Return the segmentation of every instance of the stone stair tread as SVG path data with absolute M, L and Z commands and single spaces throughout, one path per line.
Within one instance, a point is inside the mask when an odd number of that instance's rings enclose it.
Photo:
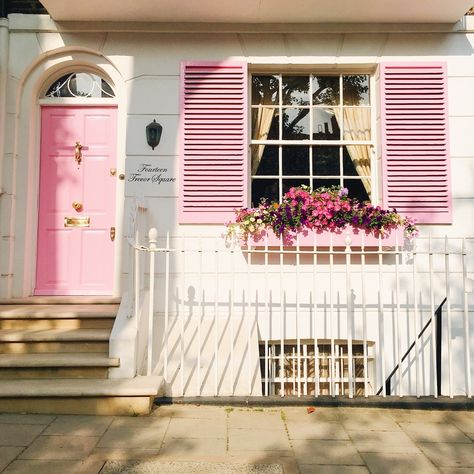
M 9 305 L 0 305 L 0 319 L 66 319 L 105 318 L 115 318 L 118 311 L 118 305 L 114 304 L 108 304 L 96 305 L 92 304 L 76 305 L 64 305 L 60 304 L 56 305 L 30 305 L 26 304 L 22 305 Z
M 162 377 L 154 376 L 139 376 L 132 379 L 37 379 L 33 380 L 29 379 L 17 379 L 13 380 L 5 379 L 0 384 L 0 398 L 20 397 L 24 398 L 43 397 L 94 397 L 121 396 L 125 397 L 130 396 L 155 396 L 159 394 L 163 381 Z
M 0 342 L 86 342 L 109 341 L 111 329 L 50 329 L 46 330 L 10 329 L 0 330 Z
M 69 367 L 119 367 L 119 358 L 109 358 L 108 356 L 98 353 L 25 353 L 23 354 L 0 354 L 0 368 L 6 369 L 27 368 L 46 368 Z M 5 385 L 3 379 L 1 385 Z
M 8 298 L 0 298 L 0 305 L 52 305 L 61 304 L 65 305 L 74 304 L 93 304 L 97 305 L 108 304 L 120 304 L 121 297 L 97 296 L 32 296 L 28 297 Z

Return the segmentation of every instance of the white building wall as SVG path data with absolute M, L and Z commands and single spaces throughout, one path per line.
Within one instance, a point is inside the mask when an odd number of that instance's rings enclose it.
M 136 186 L 126 181 L 118 187 L 118 221 L 127 216 L 132 197 L 144 198 L 147 206 L 147 227 L 157 227 L 161 235 L 167 233 L 189 236 L 190 243 L 197 236 L 220 240 L 224 226 L 179 226 L 177 219 L 179 179 L 179 71 L 181 60 L 248 60 L 250 71 L 262 71 L 279 64 L 282 70 L 305 67 L 313 71 L 347 70 L 376 72 L 377 64 L 387 61 L 446 61 L 448 65 L 448 84 L 452 190 L 454 215 L 452 225 L 425 226 L 421 233 L 457 237 L 474 237 L 474 186 L 474 144 L 471 137 L 474 126 L 474 34 L 469 31 L 437 32 L 418 32 L 403 25 L 388 32 L 374 32 L 374 27 L 357 33 L 349 25 L 345 30 L 320 33 L 270 33 L 249 32 L 213 33 L 207 32 L 169 33 L 133 31 L 85 32 L 69 30 L 62 25 L 59 29 L 48 17 L 12 15 L 10 19 L 10 51 L 6 103 L 5 152 L 2 158 L 2 177 L 0 203 L 0 296 L 19 296 L 31 294 L 34 285 L 39 145 L 38 98 L 52 74 L 67 68 L 78 69 L 87 65 L 101 71 L 114 82 L 119 102 L 119 140 L 118 173 L 125 171 L 127 176 L 140 162 L 167 170 L 166 175 L 177 178 L 174 183 L 164 183 L 159 186 Z M 162 142 L 154 151 L 145 142 L 145 126 L 154 119 L 163 126 Z M 127 242 L 118 242 L 118 265 L 124 283 L 129 268 Z M 266 324 L 264 318 L 259 324 L 259 332 L 264 333 Z M 385 297 L 389 298 L 391 289 L 387 288 Z M 264 285 L 261 278 L 255 286 Z M 158 319 L 162 309 L 157 305 Z M 186 266 L 199 265 L 190 261 Z M 121 234 L 126 234 L 126 222 Z M 117 285 L 117 294 L 123 290 Z

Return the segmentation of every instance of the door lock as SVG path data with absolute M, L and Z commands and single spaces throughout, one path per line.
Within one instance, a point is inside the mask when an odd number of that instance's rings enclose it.
M 77 201 L 73 201 L 72 204 L 73 209 L 74 209 L 78 212 L 82 210 L 82 203 Z
M 116 230 L 115 227 L 110 227 L 110 237 L 111 241 L 114 241 L 115 239 Z

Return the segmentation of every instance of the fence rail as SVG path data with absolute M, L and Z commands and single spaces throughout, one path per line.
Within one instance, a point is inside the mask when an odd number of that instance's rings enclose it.
M 472 250 L 474 239 L 420 238 L 410 245 L 385 247 L 381 240 L 377 248 L 351 247 L 348 241 L 345 247 L 295 247 L 243 246 L 217 238 L 159 235 L 156 229 L 150 229 L 148 246 L 133 240 L 133 258 L 129 273 L 133 278 L 134 307 L 131 312 L 141 333 L 139 352 L 144 354 L 145 362 L 138 371 L 163 374 L 169 395 L 281 395 L 344 396 L 397 395 L 466 395 L 471 397 L 471 362 L 472 346 L 470 322 L 473 313 L 472 288 L 474 262 Z M 446 297 L 442 338 L 435 335 L 435 314 L 437 305 Z

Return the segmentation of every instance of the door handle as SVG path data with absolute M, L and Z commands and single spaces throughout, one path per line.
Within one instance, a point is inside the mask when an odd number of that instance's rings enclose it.
M 116 230 L 115 227 L 110 227 L 110 237 L 111 241 L 114 241 L 115 239 Z

